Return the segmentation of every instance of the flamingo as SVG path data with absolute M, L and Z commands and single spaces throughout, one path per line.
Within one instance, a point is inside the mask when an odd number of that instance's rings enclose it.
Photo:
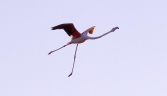
M 110 33 L 116 31 L 114 30 L 119 29 L 119 27 L 115 27 L 113 28 L 108 32 L 100 36 L 96 37 L 91 37 L 86 34 L 89 34 L 87 33 L 92 34 L 95 28 L 95 26 L 91 27 L 83 32 L 82 34 L 78 32 L 76 28 L 75 28 L 73 23 L 66 23 L 62 24 L 52 27 L 52 30 L 60 29 L 64 29 L 65 32 L 70 36 L 72 36 L 72 38 L 70 42 L 69 42 L 65 45 L 59 48 L 48 53 L 49 56 L 50 54 L 65 47 L 68 45 L 73 44 L 77 44 L 76 47 L 74 57 L 73 65 L 72 70 L 70 74 L 67 76 L 70 77 L 73 73 L 73 72 L 75 61 L 77 51 L 78 45 L 79 44 L 84 42 L 89 39 L 91 40 L 98 39 Z

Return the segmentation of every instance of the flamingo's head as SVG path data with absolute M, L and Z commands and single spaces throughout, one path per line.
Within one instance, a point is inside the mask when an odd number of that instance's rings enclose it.
M 110 31 L 113 32 L 117 29 L 119 29 L 119 27 L 115 27 Z

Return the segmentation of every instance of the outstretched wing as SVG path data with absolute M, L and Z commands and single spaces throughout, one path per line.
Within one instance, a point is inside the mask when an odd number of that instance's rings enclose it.
M 93 34 L 94 30 L 96 26 L 94 26 L 90 28 L 89 33 L 89 34 Z
M 73 38 L 76 38 L 81 36 L 81 35 L 76 29 L 73 24 L 74 23 L 64 23 L 66 24 L 62 24 L 52 27 L 52 30 L 60 29 L 64 29 L 64 30 L 70 37 L 72 34 Z

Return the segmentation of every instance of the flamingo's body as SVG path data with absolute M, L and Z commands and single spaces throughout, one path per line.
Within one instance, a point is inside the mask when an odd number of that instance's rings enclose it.
M 52 27 L 52 30 L 60 29 L 64 29 L 65 32 L 70 36 L 72 36 L 72 38 L 70 42 L 60 48 L 50 52 L 50 53 L 47 54 L 51 54 L 51 53 L 56 51 L 68 45 L 73 44 L 77 44 L 77 45 L 74 57 L 74 61 L 72 71 L 70 75 L 68 76 L 71 76 L 72 75 L 75 61 L 77 48 L 79 43 L 82 43 L 89 39 L 97 39 L 102 37 L 110 33 L 115 31 L 115 30 L 120 28 L 116 27 L 115 27 L 110 31 L 100 36 L 96 37 L 90 37 L 87 35 L 88 33 L 92 34 L 95 28 L 95 26 L 92 27 L 84 31 L 82 34 L 77 31 L 77 30 L 72 23 L 68 23 L 64 24 L 61 24 L 54 27 Z
M 65 24 L 61 24 L 54 27 L 52 27 L 52 30 L 60 29 L 64 29 L 69 36 L 72 36 L 72 38 L 70 42 L 71 43 L 75 44 L 82 43 L 86 40 L 90 38 L 87 36 L 88 31 L 91 35 L 92 34 L 95 27 L 95 26 L 92 27 L 83 32 L 82 34 L 78 32 L 72 23 L 67 23 Z

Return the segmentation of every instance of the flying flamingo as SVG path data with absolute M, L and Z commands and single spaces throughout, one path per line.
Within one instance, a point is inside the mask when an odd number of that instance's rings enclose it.
M 115 31 L 115 30 L 120 28 L 116 27 L 112 28 L 113 29 L 108 32 L 100 36 L 96 37 L 90 37 L 86 34 L 89 34 L 87 33 L 92 34 L 95 28 L 95 26 L 92 27 L 83 32 L 82 34 L 77 31 L 73 24 L 74 23 L 63 23 L 65 24 L 61 24 L 54 27 L 52 27 L 52 30 L 60 29 L 64 29 L 64 30 L 70 37 L 72 34 L 72 38 L 70 42 L 69 42 L 65 45 L 59 48 L 48 53 L 48 55 L 49 55 L 54 52 L 62 48 L 67 46 L 68 45 L 73 44 L 77 44 L 76 47 L 74 56 L 74 60 L 73 64 L 72 71 L 69 75 L 68 77 L 70 77 L 73 73 L 74 66 L 75 62 L 76 55 L 78 44 L 82 43 L 89 39 L 97 39 L 102 37 L 110 33 Z

